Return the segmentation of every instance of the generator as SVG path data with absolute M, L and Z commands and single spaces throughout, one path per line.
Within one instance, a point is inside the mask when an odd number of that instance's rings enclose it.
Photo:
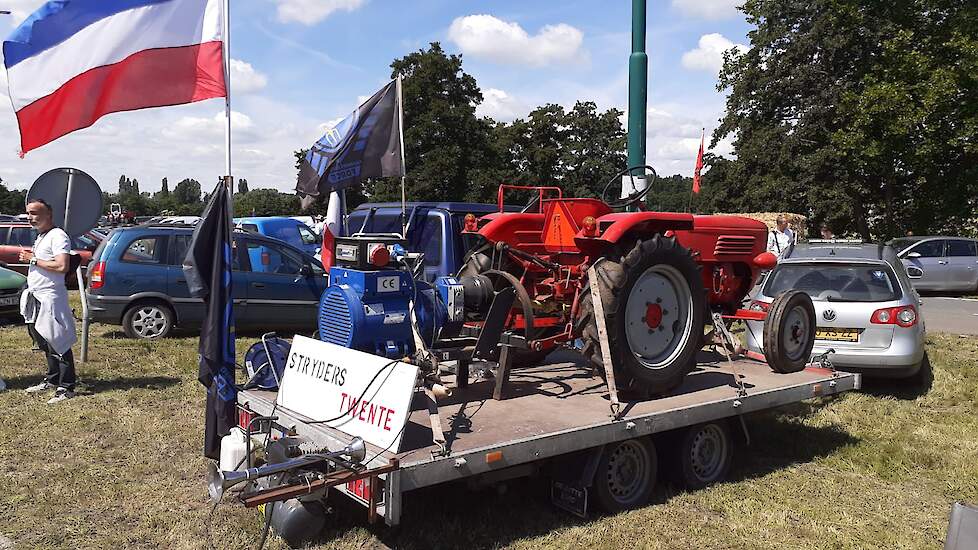
M 318 322 L 319 338 L 323 341 L 388 358 L 397 359 L 413 355 L 417 350 L 416 341 L 428 348 L 441 338 L 452 337 L 461 331 L 465 315 L 462 285 L 453 277 L 441 277 L 432 285 L 415 276 L 423 259 L 409 253 L 404 248 L 405 242 L 399 236 L 369 235 L 336 238 L 335 267 L 330 268 L 330 283 L 320 299 Z

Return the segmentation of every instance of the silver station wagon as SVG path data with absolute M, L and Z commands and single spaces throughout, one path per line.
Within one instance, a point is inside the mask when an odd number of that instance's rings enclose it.
M 834 348 L 831 361 L 842 370 L 861 372 L 869 376 L 897 378 L 911 377 L 917 374 L 924 359 L 925 329 L 918 296 L 901 261 L 890 246 L 839 241 L 825 241 L 796 246 L 790 258 L 781 261 L 767 276 L 749 307 L 755 310 L 765 310 L 777 295 L 785 291 L 797 289 L 806 292 L 814 301 L 817 323 L 816 338 L 813 356 Z M 763 352 L 763 322 L 749 320 L 746 333 L 747 347 L 753 351 Z

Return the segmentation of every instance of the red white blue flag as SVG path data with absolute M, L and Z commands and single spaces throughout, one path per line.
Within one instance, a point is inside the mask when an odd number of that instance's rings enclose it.
M 223 48 L 223 8 L 220 0 L 50 0 L 22 23 L 2 44 L 9 91 L 21 133 L 21 155 L 73 131 L 88 127 L 108 113 L 187 103 L 225 96 Z

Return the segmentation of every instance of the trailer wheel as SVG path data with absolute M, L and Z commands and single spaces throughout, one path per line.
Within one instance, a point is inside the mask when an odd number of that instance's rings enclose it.
M 768 364 L 778 373 L 789 373 L 801 371 L 810 359 L 815 340 L 816 320 L 814 306 L 810 297 L 804 292 L 795 290 L 785 292 L 777 296 L 769 308 L 763 327 L 764 355 Z
M 592 486 L 597 502 L 601 508 L 610 513 L 615 513 L 639 507 L 647 503 L 655 486 L 658 464 L 656 450 L 650 438 L 637 438 L 610 444 L 605 448 L 599 463 Z
M 731 465 L 733 448 L 731 433 L 727 423 L 723 421 L 715 421 L 692 426 L 683 430 L 681 442 L 675 449 L 677 456 L 677 472 L 680 482 L 688 489 L 701 489 L 725 479 Z
M 680 245 L 675 238 L 656 235 L 649 240 L 637 242 L 624 256 L 620 263 L 607 259 L 597 265 L 598 281 L 605 313 L 613 366 L 619 387 L 635 389 L 648 394 L 660 394 L 677 387 L 694 367 L 696 353 L 702 346 L 704 327 L 705 295 L 699 269 L 688 250 Z M 581 299 L 580 316 L 586 322 L 583 333 L 584 353 L 599 367 L 604 366 L 590 292 L 584 292 Z

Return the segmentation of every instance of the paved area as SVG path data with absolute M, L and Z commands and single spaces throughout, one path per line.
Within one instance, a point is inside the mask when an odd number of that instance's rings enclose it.
M 978 335 L 978 299 L 970 298 L 942 297 L 925 296 L 921 299 L 923 303 L 921 309 L 926 326 L 927 332 L 945 332 L 955 334 L 961 334 Z

